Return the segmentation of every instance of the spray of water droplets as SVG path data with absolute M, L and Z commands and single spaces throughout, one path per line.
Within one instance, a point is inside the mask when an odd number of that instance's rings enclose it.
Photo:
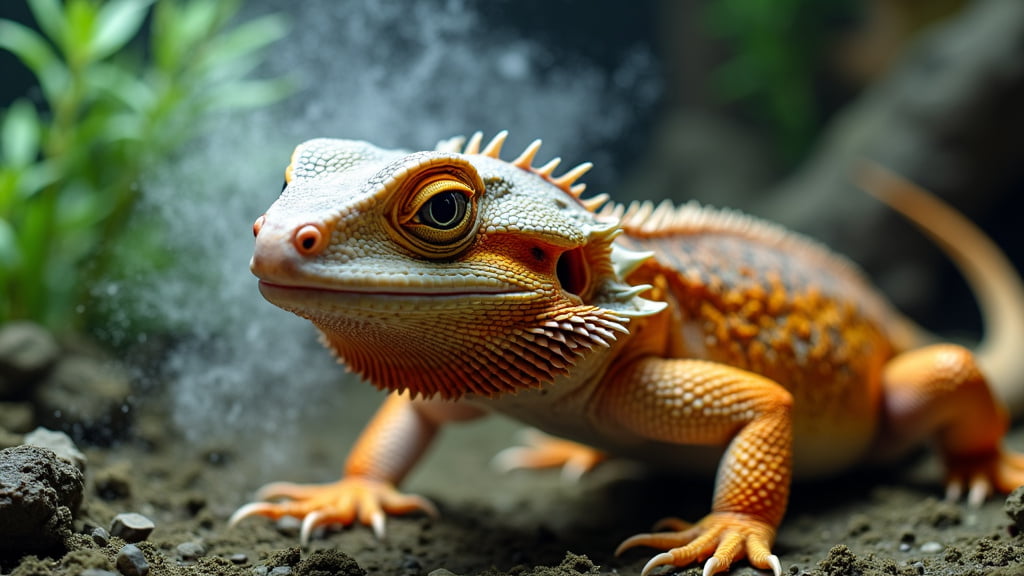
M 309 417 L 309 409 L 339 399 L 336 389 L 344 373 L 317 343 L 311 325 L 263 301 L 247 268 L 252 249 L 251 222 L 274 201 L 292 148 L 300 141 L 319 136 L 367 139 L 385 147 L 430 148 L 439 139 L 480 129 L 488 135 L 506 127 L 512 130 L 509 147 L 523 146 L 535 137 L 545 138 L 545 149 L 570 161 L 602 160 L 601 155 L 573 158 L 614 140 L 628 125 L 636 106 L 654 100 L 653 63 L 642 51 L 626 55 L 618 69 L 610 71 L 578 64 L 569 70 L 552 64 L 549 50 L 524 34 L 492 34 L 467 2 L 437 1 L 401 3 L 324 0 L 298 3 L 290 10 L 292 33 L 273 47 L 267 75 L 291 75 L 303 89 L 284 103 L 249 113 L 226 115 L 211 122 L 202 138 L 171 164 L 145 181 L 144 213 L 157 216 L 166 228 L 167 250 L 176 255 L 176 264 L 167 270 L 121 283 L 113 291 L 133 302 L 127 315 L 172 328 L 183 336 L 183 343 L 171 349 L 164 364 L 171 395 L 174 421 L 189 438 L 226 438 L 256 435 L 285 442 L 296 420 Z M 264 9 L 258 1 L 248 8 L 256 13 Z

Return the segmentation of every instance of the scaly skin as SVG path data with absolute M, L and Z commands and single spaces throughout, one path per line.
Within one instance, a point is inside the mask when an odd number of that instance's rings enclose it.
M 695 206 L 606 205 L 604 197 L 582 201 L 583 186 L 575 182 L 589 164 L 553 178 L 557 161 L 533 168 L 539 140 L 511 163 L 499 159 L 504 132 L 481 150 L 481 138 L 442 143 L 436 151 L 409 154 L 344 140 L 313 140 L 297 147 L 281 197 L 254 225 L 257 240 L 252 265 L 266 299 L 315 323 L 328 347 L 370 383 L 393 392 L 355 445 L 340 482 L 321 486 L 271 484 L 260 496 L 288 501 L 251 503 L 236 512 L 232 524 L 250 515 L 303 517 L 303 541 L 318 525 L 364 523 L 383 535 L 385 515 L 434 510 L 428 501 L 396 490 L 442 424 L 501 411 L 562 439 L 534 435 L 529 445 L 504 452 L 497 461 L 504 468 L 567 465 L 574 476 L 584 472 L 613 452 L 684 468 L 694 462 L 692 446 L 717 447 L 722 451 L 711 514 L 693 525 L 671 518 L 658 524 L 663 531 L 628 538 L 618 552 L 640 545 L 663 549 L 643 569 L 704 561 L 704 575 L 723 571 L 740 559 L 779 575 L 782 567 L 770 549 L 786 508 L 791 477 L 835 474 L 884 449 L 895 454 L 925 440 L 936 439 L 946 461 L 948 494 L 956 498 L 966 489 L 973 504 L 1024 483 L 1024 458 L 1000 448 L 1008 419 L 970 350 L 951 345 L 916 346 L 908 325 L 848 262 L 808 240 L 743 215 Z M 1013 273 L 986 263 L 977 278 L 1017 278 Z M 1003 291 L 1009 298 L 1024 300 L 1019 291 Z

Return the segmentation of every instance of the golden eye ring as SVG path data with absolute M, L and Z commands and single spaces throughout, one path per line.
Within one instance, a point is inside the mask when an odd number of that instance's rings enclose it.
M 422 256 L 433 259 L 446 259 L 457 255 L 472 242 L 478 225 L 476 202 L 479 194 L 470 175 L 450 170 L 438 170 L 426 173 L 412 180 L 396 206 L 395 219 L 403 244 Z

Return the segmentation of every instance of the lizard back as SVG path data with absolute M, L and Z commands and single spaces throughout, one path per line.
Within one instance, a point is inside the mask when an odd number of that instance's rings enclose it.
M 816 431 L 829 430 L 833 439 L 836 425 L 847 428 L 845 436 L 862 445 L 872 435 L 863 433 L 873 424 L 880 397 L 881 366 L 900 348 L 891 335 L 892 320 L 898 314 L 876 290 L 872 289 L 855 265 L 812 240 L 737 212 L 709 208 L 692 203 L 679 207 L 637 203 L 607 207 L 602 213 L 618 218 L 625 233 L 618 241 L 630 249 L 652 251 L 655 256 L 631 274 L 629 283 L 655 285 L 651 298 L 668 301 L 674 321 L 651 334 L 651 340 L 664 342 L 664 356 L 705 359 L 734 366 L 769 377 L 793 393 L 798 442 L 815 443 Z M 796 451 L 819 460 L 836 447 L 832 445 Z

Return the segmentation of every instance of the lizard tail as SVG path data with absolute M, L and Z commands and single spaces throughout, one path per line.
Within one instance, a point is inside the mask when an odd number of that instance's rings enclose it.
M 1015 417 L 1024 413 L 1024 283 L 1013 265 L 999 247 L 974 224 L 943 201 L 915 184 L 877 164 L 868 161 L 858 172 L 858 183 L 865 190 L 906 217 L 935 241 L 963 274 L 976 298 L 983 317 L 985 334 L 976 351 L 976 356 L 997 394 Z

